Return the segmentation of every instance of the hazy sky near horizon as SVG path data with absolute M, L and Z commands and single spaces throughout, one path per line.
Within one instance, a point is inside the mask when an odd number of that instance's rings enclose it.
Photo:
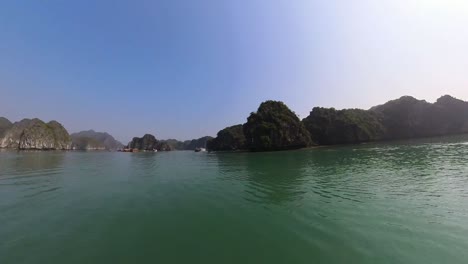
M 314 106 L 345 108 L 367 108 L 407 94 L 432 102 L 445 93 L 468 101 L 468 0 L 330 0 L 324 1 L 302 0 L 201 0 L 193 1 L 171 0 L 128 0 L 32 1 L 3 1 L 0 6 L 0 115 L 15 121 L 25 117 L 38 117 L 46 121 L 57 119 L 71 132 L 92 129 L 109 132 L 125 144 L 134 136 L 151 133 L 162 139 L 167 138 L 188 139 L 215 134 L 224 127 L 245 122 L 249 113 L 256 110 L 261 101 L 270 99 L 283 101 L 303 119 Z

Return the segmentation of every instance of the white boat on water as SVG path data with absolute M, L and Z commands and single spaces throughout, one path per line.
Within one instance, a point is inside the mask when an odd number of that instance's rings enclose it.
M 206 152 L 206 148 L 197 148 L 196 147 L 195 152 Z

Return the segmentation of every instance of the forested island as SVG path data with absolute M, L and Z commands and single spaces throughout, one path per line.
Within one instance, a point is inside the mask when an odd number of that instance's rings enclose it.
M 358 109 L 349 109 L 337 110 L 333 108 L 315 107 L 303 121 L 286 105 L 279 101 L 268 101 L 261 103 L 257 111 L 250 114 L 246 123 L 230 126 L 218 132 L 215 138 L 208 136 L 197 139 L 182 141 L 173 139 L 159 140 L 153 135 L 147 134 L 140 138 L 136 137 L 125 146 L 108 133 L 91 130 L 71 134 L 57 121 L 45 122 L 39 119 L 25 119 L 14 123 L 0 116 L 0 148 L 24 150 L 104 150 L 113 151 L 123 148 L 147 151 L 193 150 L 197 148 L 206 148 L 210 151 L 271 151 L 303 148 L 311 146 L 345 144 L 353 144 L 376 141 L 404 139 L 461 134 L 468 133 L 468 102 L 446 95 L 431 103 L 406 96 L 366 110 Z
M 307 118 L 300 120 L 284 103 L 276 101 L 267 101 L 261 104 L 257 111 L 249 116 L 246 123 L 229 127 L 219 131 L 216 138 L 208 142 L 208 149 L 212 151 L 235 151 L 239 150 L 262 151 L 293 149 L 321 145 L 353 144 L 376 141 L 406 139 L 461 134 L 468 133 L 468 103 L 445 94 L 434 103 L 430 103 L 407 96 L 402 97 L 372 108 L 368 110 L 356 109 L 349 109 L 337 110 L 333 108 L 314 107 Z

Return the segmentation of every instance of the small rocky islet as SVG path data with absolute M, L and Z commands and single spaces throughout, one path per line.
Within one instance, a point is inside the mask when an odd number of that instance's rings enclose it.
M 175 139 L 159 140 L 153 135 L 147 134 L 140 138 L 136 137 L 125 146 L 108 133 L 89 130 L 71 134 L 57 121 L 45 122 L 39 119 L 26 119 L 13 123 L 4 117 L 0 117 L 0 148 L 23 150 L 102 150 L 151 151 L 194 150 L 198 148 L 206 148 L 211 151 L 269 151 L 295 149 L 320 145 L 353 144 L 377 141 L 406 139 L 461 134 L 468 133 L 468 102 L 446 95 L 438 99 L 434 104 L 408 96 L 403 97 L 372 108 L 368 110 L 356 109 L 337 110 L 333 108 L 315 107 L 303 121 L 281 101 L 268 101 L 261 103 L 257 111 L 250 114 L 246 123 L 232 126 L 220 130 L 215 138 L 208 136 L 193 140 L 179 141 Z

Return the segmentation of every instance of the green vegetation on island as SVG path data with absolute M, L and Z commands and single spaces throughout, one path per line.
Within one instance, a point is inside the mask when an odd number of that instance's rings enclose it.
M 128 149 L 134 149 L 139 150 L 150 151 L 157 150 L 158 144 L 159 142 L 154 135 L 149 134 L 145 134 L 142 138 L 136 137 L 135 136 L 132 140 L 127 146 Z
M 315 107 L 306 118 L 302 120 L 282 102 L 276 101 L 268 101 L 261 103 L 257 111 L 250 114 L 246 123 L 228 127 L 218 132 L 216 139 L 208 136 L 193 140 L 179 141 L 175 139 L 157 140 L 155 136 L 147 134 L 140 138 L 136 137 L 127 145 L 127 149 L 146 151 L 192 150 L 206 148 L 211 151 L 236 151 L 240 150 L 261 151 L 287 150 L 319 145 L 351 144 L 383 140 L 390 140 L 461 134 L 468 133 L 468 103 L 445 94 L 434 103 L 430 103 L 409 96 L 405 96 L 367 110 L 357 109 L 349 109 L 337 110 L 333 108 L 327 108 Z M 75 133 L 70 136 L 67 131 L 60 123 L 53 121 L 46 123 L 39 119 L 24 119 L 19 122 L 12 123 L 7 119 L 0 116 L 0 148 L 46 150 L 117 150 L 124 146 L 107 133 L 96 132 L 92 130 Z
M 449 135 L 468 133 L 468 103 L 445 94 L 433 104 L 409 96 L 405 96 L 378 106 L 373 107 L 369 110 L 351 109 L 337 110 L 333 108 L 325 108 L 317 107 L 313 108 L 309 115 L 300 122 L 298 117 L 282 102 L 268 101 L 261 104 L 257 112 L 250 115 L 243 127 L 243 131 L 245 139 L 245 145 L 237 143 L 236 148 L 225 147 L 232 144 L 232 136 L 225 136 L 229 128 L 221 130 L 216 138 L 209 142 L 208 147 L 209 151 L 230 150 L 239 150 L 242 145 L 244 150 L 259 151 L 265 151 L 291 149 L 315 145 L 351 144 L 383 140 L 390 140 Z
M 376 112 L 382 116 L 382 123 L 386 130 L 382 138 L 388 140 L 395 139 L 416 138 L 420 137 L 439 136 L 457 134 L 468 133 L 468 103 L 450 96 L 445 95 L 432 104 L 422 100 L 418 100 L 412 97 L 404 96 L 399 99 L 390 101 L 383 105 L 373 107 L 370 111 Z
M 67 150 L 71 149 L 71 138 L 67 131 L 60 123 L 53 121 L 46 123 L 39 119 L 35 118 L 36 119 L 24 119 L 11 125 L 4 130 L 0 139 L 0 148 L 5 148 L 27 150 Z M 7 124 L 4 119 L 2 123 Z
M 246 148 L 246 140 L 244 134 L 243 127 L 244 126 L 241 124 L 229 127 L 222 130 L 217 133 L 217 137 L 207 142 L 207 148 L 213 151 L 229 151 L 242 150 Z
M 314 143 L 321 145 L 348 144 L 373 141 L 381 139 L 384 131 L 384 128 L 380 119 L 380 115 L 371 111 L 356 109 L 337 110 L 333 108 L 324 108 L 316 107 L 309 113 L 311 114 L 302 121 L 309 132 Z
M 306 147 L 311 144 L 311 141 L 309 133 L 304 126 L 295 113 L 290 110 L 283 102 L 275 101 L 267 101 L 262 103 L 256 112 L 251 113 L 247 120 L 247 123 L 243 125 L 243 129 L 246 140 L 246 148 L 252 151 L 264 151 L 279 150 L 294 149 Z
M 150 151 L 155 151 L 153 150 L 162 151 L 169 151 L 178 150 L 178 145 L 179 147 L 181 142 L 180 142 L 176 140 L 159 140 L 153 135 L 149 134 L 145 134 L 144 136 L 140 138 L 138 137 L 134 137 L 131 142 L 130 141 L 126 148 L 127 150 Z

